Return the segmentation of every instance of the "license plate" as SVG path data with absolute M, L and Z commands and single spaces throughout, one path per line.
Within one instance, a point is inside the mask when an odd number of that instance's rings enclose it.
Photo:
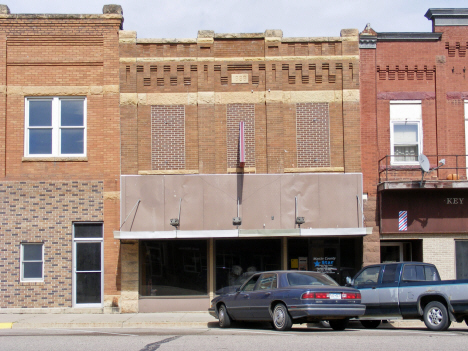
M 329 298 L 332 299 L 341 299 L 341 294 L 336 294 L 330 293 Z

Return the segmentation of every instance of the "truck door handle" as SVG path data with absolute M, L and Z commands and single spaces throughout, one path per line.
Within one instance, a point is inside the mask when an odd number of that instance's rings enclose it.
M 375 287 L 372 287 L 372 289 L 376 289 L 378 287 L 373 286 Z
M 267 296 L 271 295 L 271 292 L 266 292 L 265 295 Z
M 250 297 L 248 296 L 250 295 L 246 294 L 243 296 L 245 300 L 246 299 Z

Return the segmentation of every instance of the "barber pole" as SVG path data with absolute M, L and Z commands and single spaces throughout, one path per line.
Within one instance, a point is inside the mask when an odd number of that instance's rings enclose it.
M 399 211 L 399 231 L 407 231 L 407 211 Z

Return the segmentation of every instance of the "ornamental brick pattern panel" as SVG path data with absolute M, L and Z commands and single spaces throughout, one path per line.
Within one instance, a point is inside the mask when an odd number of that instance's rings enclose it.
M 152 148 L 152 156 L 151 158 L 153 170 L 162 170 L 185 169 L 185 109 L 183 105 L 166 105 L 164 106 L 152 106 L 151 111 Z
M 227 148 L 228 168 L 235 168 L 239 166 L 239 122 L 244 121 L 245 154 L 245 167 L 255 167 L 255 106 L 252 104 L 228 104 L 226 117 L 227 119 Z
M 72 307 L 72 264 L 73 222 L 102 222 L 104 218 L 104 206 L 103 195 L 104 183 L 100 181 L 31 181 L 9 182 L 0 182 L 0 213 L 1 219 L 0 242 L 0 308 L 23 308 Z M 44 261 L 44 282 L 20 282 L 20 251 L 21 243 L 43 243 Z
M 296 107 L 297 149 L 297 163 L 299 168 L 317 167 L 330 167 L 330 139 L 329 116 L 329 108 L 328 103 L 298 103 Z

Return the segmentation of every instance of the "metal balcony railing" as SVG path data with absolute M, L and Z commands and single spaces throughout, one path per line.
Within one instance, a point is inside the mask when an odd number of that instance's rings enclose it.
M 397 161 L 403 157 L 400 155 L 386 155 L 378 161 L 378 165 L 379 183 L 391 181 L 404 181 L 421 180 L 421 169 L 416 156 L 405 156 L 408 161 Z M 425 180 L 467 180 L 467 159 L 468 155 L 426 155 L 430 163 L 430 172 L 425 173 Z M 436 170 L 431 170 L 439 166 L 442 159 L 445 159 L 445 164 Z

